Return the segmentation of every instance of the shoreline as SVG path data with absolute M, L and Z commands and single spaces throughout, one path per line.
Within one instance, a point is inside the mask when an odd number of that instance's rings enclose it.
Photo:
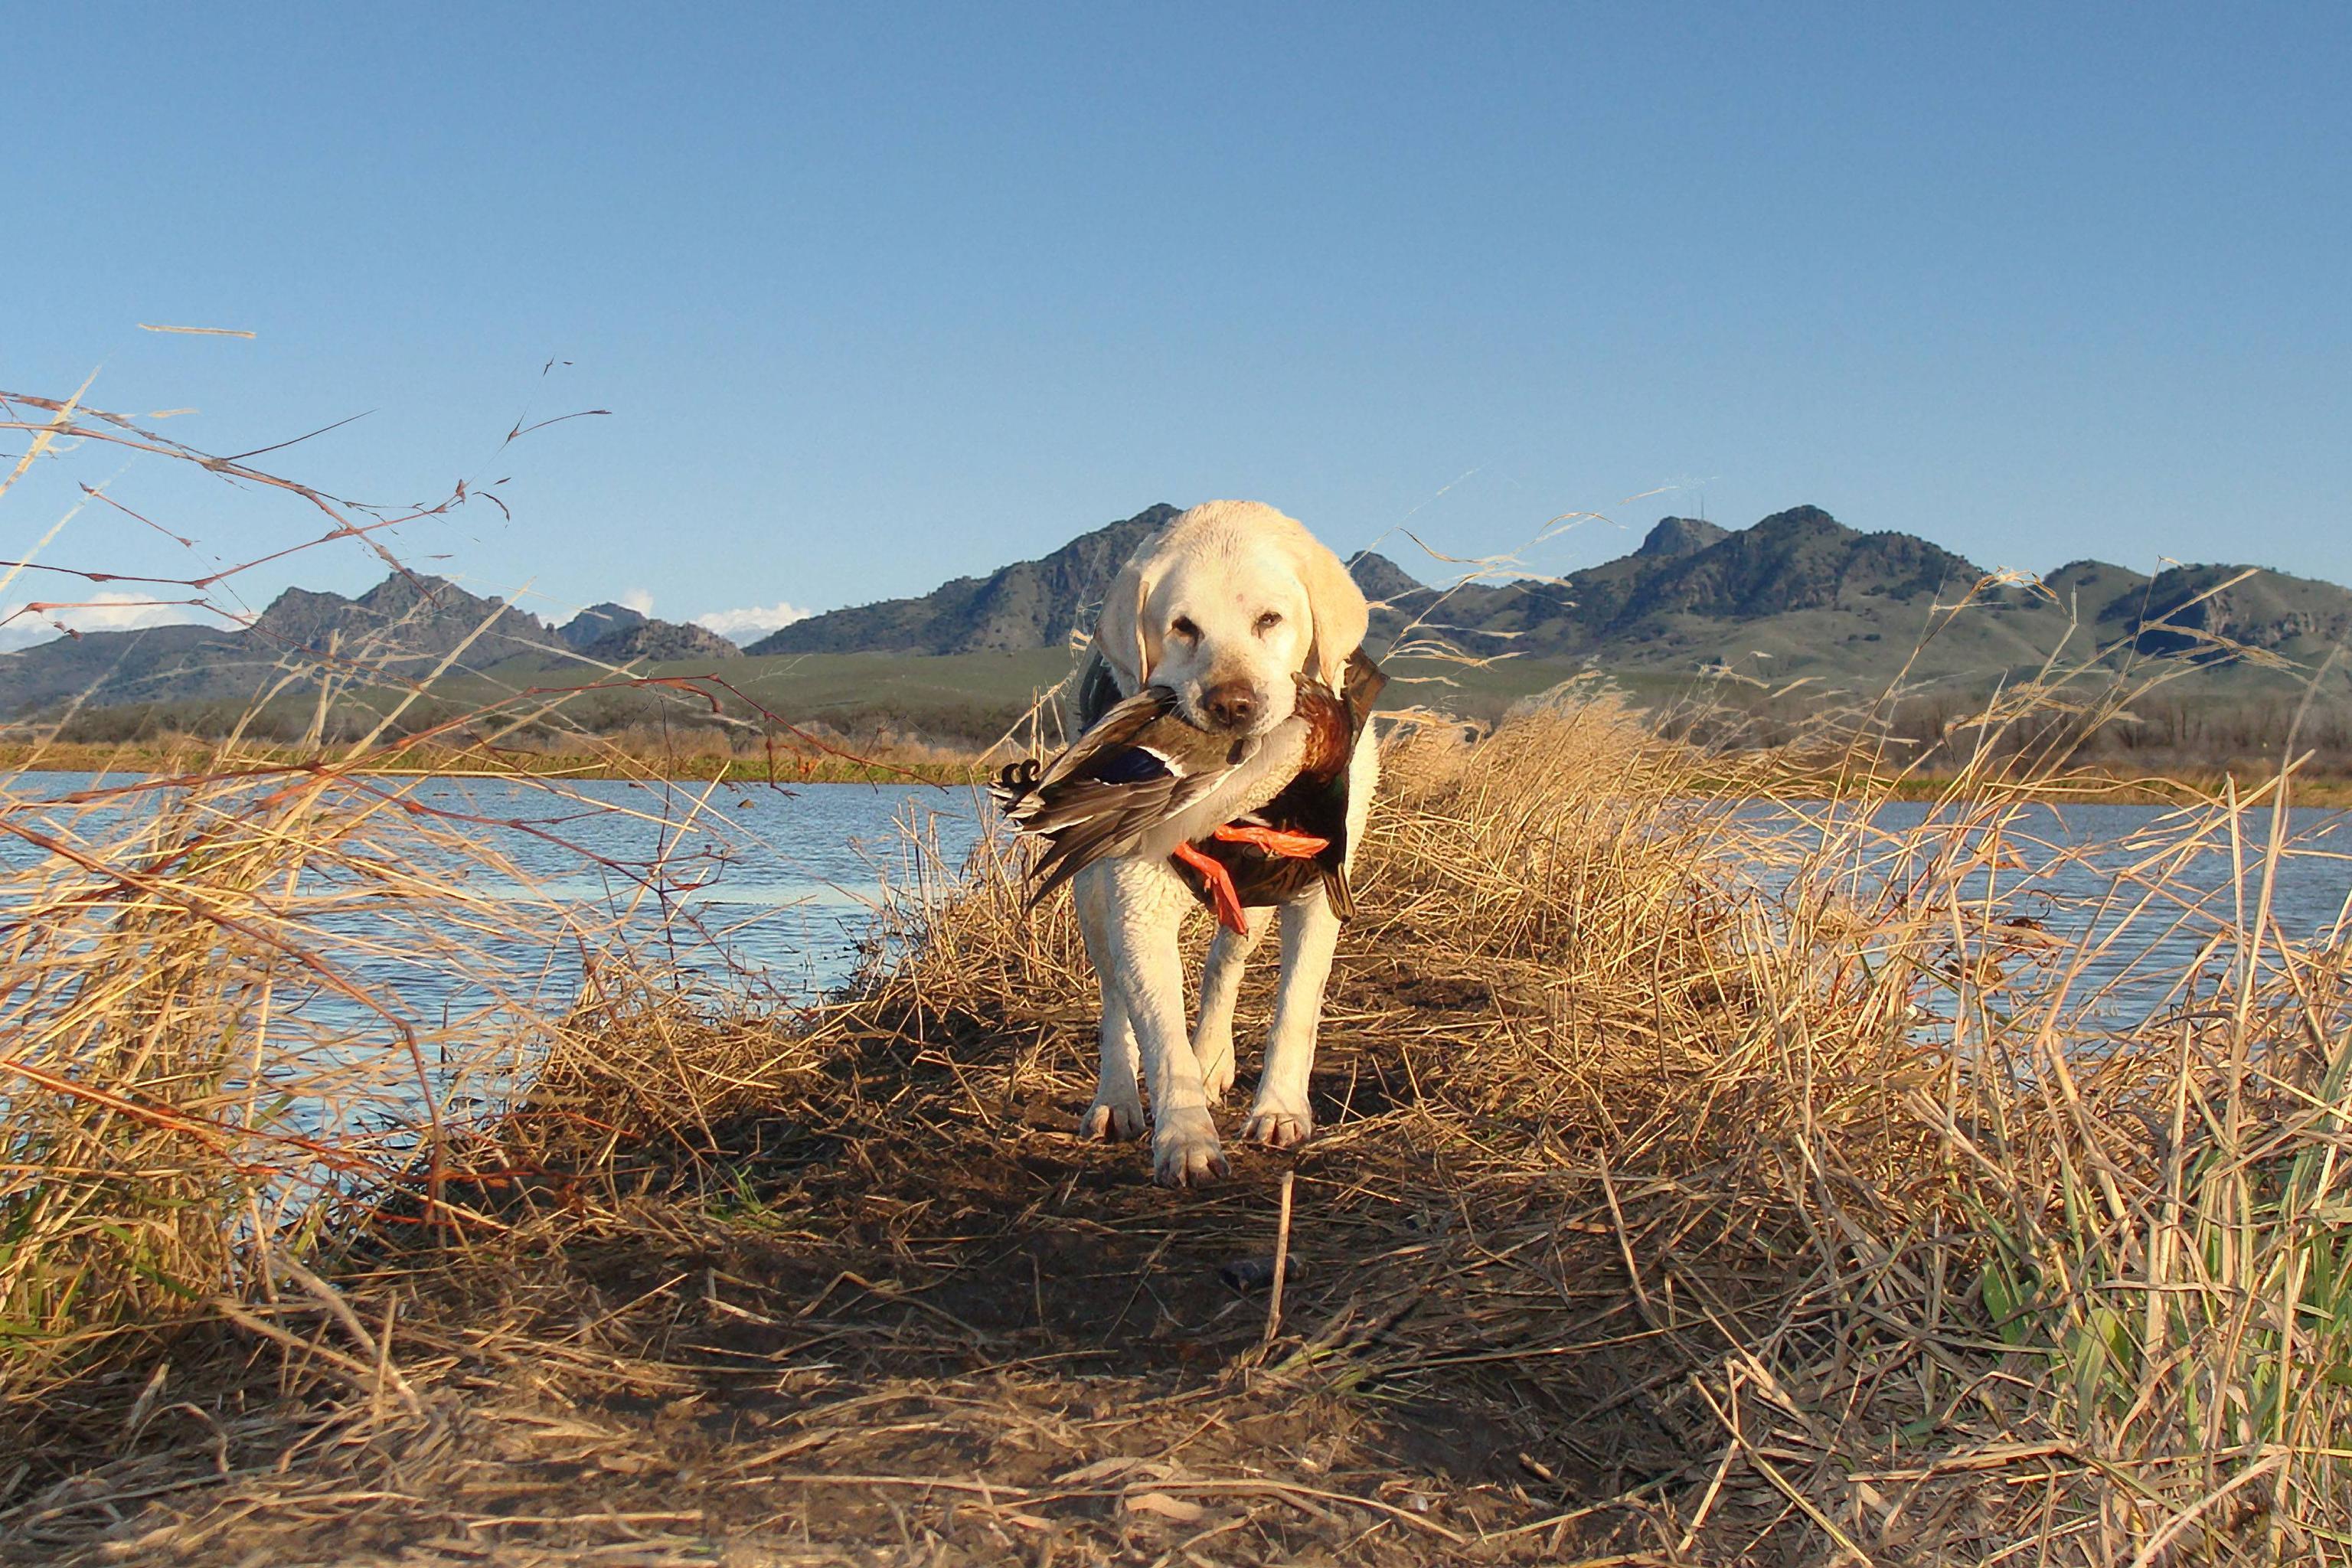
M 984 784 L 998 764 L 979 757 L 902 752 L 867 757 L 794 754 L 777 757 L 679 753 L 666 756 L 621 752 L 566 752 L 419 748 L 389 749 L 365 765 L 339 764 L 339 771 L 367 776 L 507 777 L 588 781 L 712 782 L 743 785 L 908 783 L 950 786 Z M 1895 779 L 1857 773 L 1839 797 L 1879 795 L 1892 801 L 1934 801 L 1963 786 L 1973 799 L 2012 789 L 2019 798 L 2055 804 L 2179 805 L 2219 800 L 2232 782 L 2242 798 L 2266 794 L 2276 781 L 2276 771 L 2214 766 L 2127 774 L 2094 766 L 2072 776 L 2038 778 L 2012 786 L 1947 774 L 1923 774 Z M 319 761 L 319 753 L 292 747 L 252 747 L 225 768 L 213 742 L 193 740 L 178 745 L 0 742 L 0 774 L 49 772 L 147 777 L 308 766 Z M 2317 809 L 2352 808 L 2352 775 L 2317 774 L 2296 779 L 2294 804 Z M 1784 778 L 1791 792 L 1825 799 L 1824 779 L 1814 770 L 1790 768 Z
M 2088 774 L 2079 779 L 2035 779 L 2014 785 L 1971 784 L 1955 775 L 1925 775 L 1893 781 L 1858 780 L 1847 793 L 1851 795 L 1877 794 L 1893 802 L 1932 802 L 1959 788 L 1970 798 L 1987 798 L 2006 792 L 2021 799 L 2047 804 L 2180 805 L 2220 801 L 2226 786 L 2233 782 L 2240 798 L 2268 798 L 2277 774 L 2216 770 L 2123 776 Z M 2352 808 L 2352 778 L 2328 775 L 2296 779 L 2291 796 L 2296 807 L 2325 810 Z
M 399 748 L 385 751 L 364 763 L 331 763 L 334 771 L 366 776 L 505 777 L 579 780 L 716 782 L 749 785 L 842 783 L 962 784 L 983 782 L 993 768 L 976 758 L 813 756 L 796 752 L 777 757 L 677 754 L 664 757 L 613 752 L 603 753 Z M 251 747 L 225 763 L 213 742 L 193 742 L 181 746 L 0 742 L 0 773 L 50 772 L 148 777 L 307 767 L 321 762 L 321 753 L 293 747 Z

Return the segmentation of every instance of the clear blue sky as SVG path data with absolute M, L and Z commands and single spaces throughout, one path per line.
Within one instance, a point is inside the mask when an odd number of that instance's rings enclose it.
M 194 405 L 169 429 L 214 451 L 240 452 L 365 409 L 369 418 L 275 458 L 283 471 L 371 500 L 417 498 L 510 474 L 511 523 L 486 507 L 405 532 L 403 552 L 543 612 L 635 592 L 660 614 L 867 602 L 1033 554 L 1149 503 L 1244 495 L 1278 503 L 1345 548 L 1402 522 L 1463 556 L 1514 548 L 1559 512 L 1607 513 L 1530 557 L 1553 571 L 1617 555 L 1668 510 L 1737 525 L 1809 501 L 1859 527 L 1923 532 L 1984 564 L 2047 569 L 2071 558 L 2244 560 L 2352 583 L 2352 6 L 760 6 L 40 7 L 14 16 L 0 85 L 10 129 L 0 388 L 58 394 L 97 371 L 93 402 L 139 411 Z M 299 512 L 83 454 L 77 473 L 226 556 L 299 537 Z M 156 572 L 181 552 L 126 518 L 84 511 L 43 559 Z M 356 591 L 382 569 L 347 543 L 249 579 L 255 605 L 287 581 Z M 0 528 L 17 554 L 64 510 L 64 488 L 39 475 L 0 502 Z M 609 407 L 491 456 L 516 416 Z M 249 328 L 253 341 L 150 335 L 138 321 Z

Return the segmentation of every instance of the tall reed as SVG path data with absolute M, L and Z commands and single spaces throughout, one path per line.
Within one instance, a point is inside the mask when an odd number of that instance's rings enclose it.
M 1861 1553 L 1933 1550 L 1991 1559 L 2018 1549 L 2105 1563 L 2352 1560 L 2352 1183 L 2345 1126 L 2352 1052 L 2352 952 L 2343 901 L 2315 932 L 2282 916 L 2276 894 L 2290 870 L 2352 890 L 2342 817 L 2291 811 L 2292 767 L 2260 791 L 2127 821 L 2112 837 L 2033 800 L 2063 761 L 1990 745 L 1924 805 L 1892 799 L 1905 769 L 1866 747 L 1725 759 L 1667 742 L 1604 700 L 1525 710 L 1480 744 L 1425 733 L 1391 757 L 1401 803 L 1375 843 L 1381 947 L 1461 961 L 1520 996 L 1526 1028 L 1466 1064 L 1488 1103 L 1613 1169 L 1675 1184 L 1683 1211 L 1651 1233 L 1717 1235 L 1717 1246 L 1627 1265 L 1687 1281 L 1725 1344 L 1712 1395 L 1727 1444 Z M 1801 1486 L 1759 1447 L 1758 1429 L 1836 1461 Z M 1734 1283 L 1746 1234 L 1782 1258 L 1777 1284 Z
M 514 736 L 562 734 L 606 777 L 660 781 L 663 748 L 708 751 L 711 732 L 687 725 L 619 747 L 583 732 L 570 710 L 601 694 L 627 693 L 653 710 L 698 717 L 719 709 L 724 683 L 592 670 L 563 689 L 499 688 L 467 662 L 488 621 L 448 653 L 422 660 L 402 645 L 399 629 L 263 652 L 250 702 L 224 705 L 223 732 L 118 773 L 105 746 L 72 749 L 81 776 L 47 772 L 79 706 L 16 725 L 16 765 L 0 777 L 0 1398 L 37 1400 L 56 1380 L 147 1344 L 208 1311 L 268 1300 L 345 1238 L 346 1219 L 398 1199 L 428 1226 L 457 1217 L 478 1193 L 480 1129 L 509 1111 L 593 974 L 622 989 L 666 968 L 662 938 L 693 920 L 675 895 L 708 872 L 690 847 L 697 836 L 729 837 L 711 784 L 616 802 L 557 778 L 520 777 L 496 815 L 425 778 L 388 776 L 416 748 L 454 772 L 499 773 Z M 84 401 L 0 393 L 0 426 L 26 440 L 22 462 L 0 473 L 0 502 L 40 463 L 81 475 L 79 507 L 117 510 L 197 551 L 130 502 L 190 471 L 228 487 L 235 541 L 178 583 L 140 576 L 161 602 L 250 626 L 237 586 L 259 564 L 307 551 L 359 548 L 398 573 L 390 530 L 425 528 L 483 494 L 463 483 L 438 503 L 386 511 L 205 452 Z M 807 758 L 864 763 L 761 710 L 733 729 L 787 778 Z M 121 574 L 75 559 L 72 536 L 54 556 L 9 563 L 0 584 L 118 582 Z M 519 859 L 519 846 L 551 853 L 603 876 L 610 900 L 562 900 Z M 594 848 L 593 822 L 646 818 L 656 849 L 630 862 Z M 272 718 L 307 712 L 308 739 L 289 747 Z M 20 606 L 37 622 L 78 606 L 63 597 Z M 464 678 L 468 701 L 443 701 L 440 686 Z

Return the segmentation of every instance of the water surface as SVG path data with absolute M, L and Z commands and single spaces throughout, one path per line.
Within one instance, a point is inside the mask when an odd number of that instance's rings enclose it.
M 562 783 L 446 777 L 373 781 L 401 805 L 386 821 L 430 827 L 402 850 L 409 868 L 452 879 L 463 907 L 403 901 L 320 872 L 302 890 L 328 901 L 303 917 L 306 935 L 367 994 L 433 1040 L 435 1091 L 478 1110 L 496 1104 L 529 1069 L 530 1021 L 565 1014 L 604 954 L 625 945 L 675 984 L 787 1008 L 841 986 L 887 949 L 877 919 L 889 891 L 945 887 L 978 839 L 986 807 L 970 786 L 817 784 L 792 787 L 597 782 Z M 2003 815 L 1993 833 L 1979 825 L 1923 838 L 1917 830 L 1942 821 L 1927 804 L 1885 805 L 1865 821 L 1854 807 L 1819 804 L 1730 807 L 1735 830 L 1771 847 L 1741 871 L 1764 904 L 1790 896 L 1787 856 L 1825 846 L 1849 870 L 1858 909 L 1959 898 L 1979 930 L 2014 921 L 2038 942 L 2002 956 L 2003 1005 L 2031 1005 L 2062 980 L 2084 1031 L 2132 1028 L 2213 990 L 2228 978 L 2216 934 L 2252 923 L 2273 814 L 2243 813 L 2236 845 L 2223 833 L 2189 834 L 2196 816 L 2157 806 L 2030 805 Z M 2298 809 L 2284 826 L 2287 849 L 2269 879 L 2268 930 L 2294 944 L 2340 944 L 2352 882 L 2352 813 Z M 298 976 L 273 998 L 284 1040 L 306 1027 L 319 1043 L 274 1068 L 289 1099 L 324 1099 L 333 1075 L 392 1042 L 383 1015 L 343 990 Z M 157 809 L 152 794 L 95 814 L 35 805 L 90 785 L 87 775 L 25 773 L 1 783 L 16 820 L 96 843 L 130 814 Z M 42 853 L 16 838 L 0 839 L 0 868 L 38 870 Z M 1951 990 L 1922 997 L 1929 1027 L 1958 1001 Z M 296 1120 L 312 1130 L 336 1124 L 339 1112 L 301 1110 Z M 1939 877 L 1922 846 L 1946 850 L 1956 872 Z M 460 852 L 461 834 L 492 853 Z M 33 896 L 24 881 L 1 900 Z

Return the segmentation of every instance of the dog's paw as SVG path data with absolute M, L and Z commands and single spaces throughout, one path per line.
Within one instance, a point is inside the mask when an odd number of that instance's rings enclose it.
M 1244 1140 L 1277 1149 L 1293 1148 L 1306 1142 L 1315 1130 L 1312 1111 L 1303 1103 L 1294 1106 L 1261 1100 L 1254 1109 L 1244 1127 L 1242 1135 Z
M 1172 1187 L 1202 1186 L 1229 1174 L 1231 1169 L 1222 1152 L 1213 1120 L 1204 1109 L 1169 1116 L 1156 1128 L 1153 1142 L 1155 1178 L 1161 1185 Z
M 1121 1103 L 1097 1101 L 1090 1105 L 1080 1120 L 1078 1130 L 1081 1137 L 1102 1142 L 1128 1142 L 1139 1137 L 1144 1130 L 1144 1116 L 1139 1101 L 1130 1100 Z

